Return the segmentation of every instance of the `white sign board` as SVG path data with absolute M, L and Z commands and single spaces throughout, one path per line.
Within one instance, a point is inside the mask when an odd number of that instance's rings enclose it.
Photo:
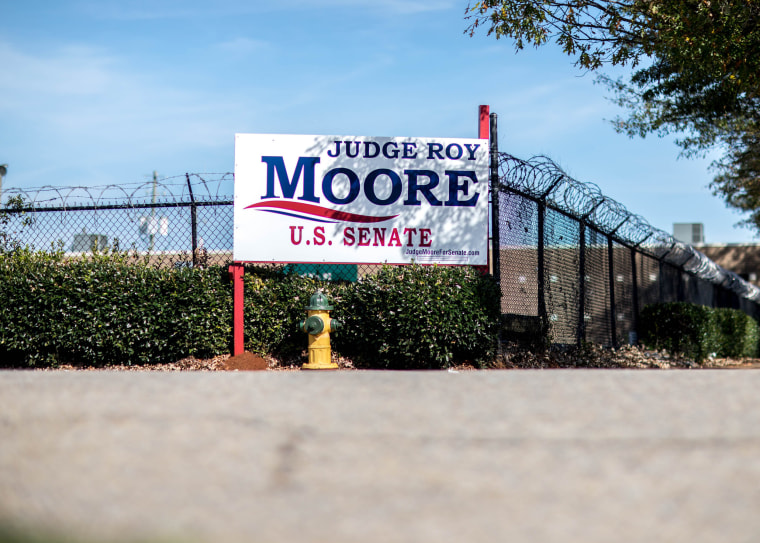
M 304 263 L 403 263 L 477 265 L 487 265 L 488 209 L 488 142 L 480 139 L 396 138 L 296 135 L 237 134 L 235 146 L 234 261 Z

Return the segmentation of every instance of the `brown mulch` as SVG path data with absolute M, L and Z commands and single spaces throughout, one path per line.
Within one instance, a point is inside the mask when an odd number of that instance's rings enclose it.
M 500 356 L 494 366 L 505 369 L 541 369 L 564 368 L 619 368 L 662 369 L 743 369 L 760 368 L 760 359 L 748 358 L 721 358 L 711 357 L 701 362 L 681 356 L 671 354 L 666 351 L 649 350 L 638 346 L 624 346 L 618 349 L 610 349 L 592 345 L 586 345 L 579 349 L 554 350 L 538 353 L 521 350 L 508 351 Z
M 283 361 L 268 356 L 264 357 L 248 352 L 235 356 L 225 354 L 207 359 L 199 359 L 191 356 L 172 363 L 133 365 L 122 365 L 86 366 L 67 364 L 60 364 L 55 367 L 27 368 L 17 368 L 21 369 L 33 369 L 39 371 L 117 371 L 121 372 L 138 371 L 174 372 L 179 371 L 300 371 L 300 366 L 307 359 L 304 351 L 303 360 L 293 360 Z M 333 355 L 333 361 L 337 363 L 340 370 L 351 370 L 355 369 L 352 362 L 347 359 Z
M 511 348 L 502 353 L 486 369 L 548 369 L 571 368 L 604 368 L 613 369 L 628 368 L 651 369 L 760 369 L 760 359 L 746 358 L 710 358 L 700 363 L 662 351 L 647 350 L 641 347 L 625 346 L 617 350 L 588 345 L 580 349 L 554 350 L 543 352 L 533 352 L 523 349 Z M 60 365 L 55 368 L 40 368 L 41 371 L 71 371 L 75 370 L 94 371 L 210 371 L 299 371 L 302 360 L 283 361 L 246 352 L 234 357 L 227 354 L 208 359 L 186 358 L 173 363 L 151 365 L 88 367 L 69 365 Z M 338 364 L 341 370 L 356 370 L 351 360 L 335 356 L 333 360 Z M 456 372 L 477 369 L 473 364 L 461 363 L 448 370 Z

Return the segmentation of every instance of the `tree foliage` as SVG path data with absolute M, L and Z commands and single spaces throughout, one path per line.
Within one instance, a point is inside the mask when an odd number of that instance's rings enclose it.
M 21 244 L 17 237 L 22 229 L 29 226 L 33 223 L 32 217 L 25 216 L 25 202 L 21 196 L 9 197 L 5 205 L 0 204 L 0 254 L 14 251 L 21 248 Z
M 715 193 L 723 197 L 729 206 L 752 212 L 746 222 L 760 229 L 760 171 L 758 167 L 760 143 L 760 3 L 756 0 L 630 0 L 608 1 L 572 0 L 481 0 L 468 7 L 469 33 L 473 34 L 479 27 L 488 27 L 488 34 L 514 39 L 517 49 L 530 45 L 539 46 L 553 40 L 584 70 L 597 70 L 607 65 L 629 66 L 635 69 L 628 81 L 599 77 L 615 94 L 615 102 L 629 111 L 628 117 L 615 119 L 615 129 L 630 136 L 681 134 L 678 143 L 688 157 L 718 146 L 725 151 L 723 158 L 713 164 L 718 173 L 711 185 Z

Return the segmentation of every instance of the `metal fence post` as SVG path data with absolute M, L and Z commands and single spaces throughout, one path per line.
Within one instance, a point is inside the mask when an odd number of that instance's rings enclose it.
M 664 263 L 662 259 L 658 259 L 658 288 L 659 286 L 658 301 L 661 303 L 666 302 L 665 297 L 664 274 Z
M 636 263 L 637 250 L 635 248 L 631 248 L 632 276 L 632 302 L 633 306 L 632 324 L 633 330 L 636 335 L 636 341 L 631 341 L 631 343 L 637 343 L 638 337 L 639 307 L 639 300 L 638 277 Z
M 490 113 L 490 174 L 492 217 L 492 248 L 493 274 L 499 288 L 501 289 L 500 251 L 499 228 L 500 211 L 499 202 L 498 138 L 497 115 L 494 113 Z
M 191 215 L 191 233 L 192 255 L 193 268 L 197 266 L 197 250 L 198 246 L 197 239 L 197 207 L 195 201 L 189 176 L 186 172 L 186 177 L 191 203 L 190 209 Z
M 580 221 L 579 224 L 580 235 L 579 244 L 579 276 L 578 280 L 579 290 L 579 311 L 577 327 L 577 343 L 579 348 L 585 338 L 585 302 L 586 290 L 585 271 L 586 233 L 586 227 L 584 222 Z
M 541 325 L 544 331 L 548 333 L 548 318 L 545 295 L 545 246 L 544 242 L 545 230 L 545 220 L 546 216 L 545 203 L 542 201 L 537 201 L 538 208 L 537 241 L 537 283 L 538 313 Z
M 617 348 L 618 344 L 616 332 L 616 315 L 615 292 L 615 280 L 613 247 L 613 241 L 611 237 L 607 237 L 608 255 L 608 271 L 610 295 L 610 318 L 611 344 L 613 348 Z

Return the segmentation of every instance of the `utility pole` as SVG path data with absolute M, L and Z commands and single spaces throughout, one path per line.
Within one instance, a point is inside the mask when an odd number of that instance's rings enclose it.
M 7 173 L 7 169 L 8 165 L 6 164 L 1 164 L 0 167 L 0 206 L 2 203 L 2 184 L 3 178 Z

